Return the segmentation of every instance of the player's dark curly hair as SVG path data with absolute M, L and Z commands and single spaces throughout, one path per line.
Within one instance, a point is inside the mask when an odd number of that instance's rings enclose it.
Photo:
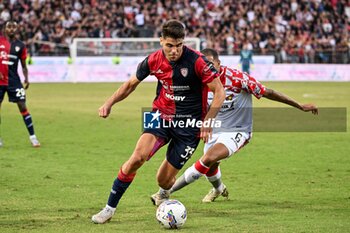
M 162 37 L 165 38 L 170 37 L 168 38 L 179 39 L 184 39 L 185 35 L 185 28 L 184 24 L 177 20 L 170 20 L 166 22 L 165 22 L 162 27 Z
M 218 52 L 216 50 L 209 48 L 207 48 L 202 50 L 201 49 L 201 53 L 206 56 L 212 56 L 214 60 L 218 60 L 219 58 Z

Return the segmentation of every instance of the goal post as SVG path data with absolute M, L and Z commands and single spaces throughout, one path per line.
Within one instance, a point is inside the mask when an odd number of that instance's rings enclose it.
M 145 56 L 161 48 L 159 38 L 74 38 L 72 43 L 70 47 L 70 52 L 71 58 L 73 62 L 79 57 L 100 56 L 108 57 L 109 56 L 113 57 L 118 56 Z M 185 44 L 190 47 L 196 50 L 200 50 L 200 38 L 185 38 Z

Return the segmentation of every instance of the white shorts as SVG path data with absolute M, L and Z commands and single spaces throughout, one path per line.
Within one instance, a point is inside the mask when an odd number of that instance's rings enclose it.
M 217 133 L 213 134 L 211 139 L 206 143 L 205 144 L 204 149 L 204 153 L 205 153 L 213 146 L 218 143 L 221 143 L 228 149 L 229 153 L 228 157 L 235 153 L 239 151 L 239 149 L 243 147 L 244 145 L 248 143 L 252 135 L 251 133 L 243 132 L 219 132 L 221 133 Z

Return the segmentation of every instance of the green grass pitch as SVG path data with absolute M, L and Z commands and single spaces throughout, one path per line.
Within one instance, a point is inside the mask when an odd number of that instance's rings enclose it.
M 16 105 L 8 103 L 6 97 L 1 110 L 2 121 L 1 130 L 4 146 L 0 150 L 0 232 L 164 232 L 155 219 L 156 208 L 150 204 L 149 196 L 157 191 L 156 172 L 164 156 L 165 150 L 160 151 L 140 169 L 137 176 L 118 206 L 117 213 L 110 223 L 102 225 L 92 224 L 89 219 L 105 205 L 113 181 L 121 165 L 130 155 L 141 132 L 141 107 L 150 107 L 155 94 L 155 83 L 142 83 L 130 97 L 114 107 L 108 120 L 99 118 L 97 113 L 100 106 L 116 89 L 120 84 L 32 84 L 27 92 L 29 109 L 33 117 L 36 133 L 43 147 L 37 149 L 31 148 L 26 130 Z M 329 133 L 271 133 L 257 132 L 250 143 L 236 155 L 222 163 L 223 179 L 230 192 L 230 201 L 219 200 L 210 204 L 201 204 L 201 199 L 210 190 L 210 185 L 204 178 L 174 194 L 173 198 L 180 200 L 187 208 L 188 218 L 182 232 L 350 232 L 350 138 L 348 117 L 347 132 Z M 314 102 L 320 107 L 346 107 L 349 115 L 350 107 L 350 83 L 312 83 L 275 82 L 264 85 L 285 93 L 301 102 Z M 264 99 L 254 102 L 255 107 L 280 107 L 284 105 Z M 202 152 L 202 143 L 185 167 L 189 166 L 199 158 Z

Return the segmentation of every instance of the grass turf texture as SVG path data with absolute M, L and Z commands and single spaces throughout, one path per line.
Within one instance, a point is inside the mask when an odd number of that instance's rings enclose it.
M 97 110 L 104 100 L 112 94 L 119 84 L 32 84 L 27 93 L 28 99 L 28 107 L 34 119 L 36 133 L 43 147 L 37 149 L 31 148 L 21 115 L 18 113 L 17 106 L 4 101 L 2 108 L 2 137 L 5 145 L 0 150 L 0 232 L 164 232 L 155 219 L 155 207 L 150 204 L 149 196 L 157 191 L 156 176 L 157 169 L 164 158 L 164 150 L 160 151 L 140 169 L 137 176 L 118 206 L 117 213 L 109 224 L 97 225 L 91 223 L 89 219 L 105 205 L 113 181 L 121 165 L 129 156 L 141 132 L 141 108 L 150 106 L 155 93 L 155 83 L 143 83 L 129 98 L 113 108 L 110 118 L 101 120 L 97 115 Z M 349 119 L 347 133 L 255 133 L 251 143 L 236 155 L 222 163 L 223 179 L 230 192 L 230 201 L 218 200 L 214 203 L 201 205 L 200 201 L 210 188 L 209 184 L 204 178 L 174 194 L 173 198 L 178 199 L 187 207 L 188 219 L 181 232 L 347 232 L 350 228 L 350 174 Z M 284 92 L 301 102 L 314 102 L 320 107 L 347 107 L 348 115 L 350 110 L 350 83 L 275 83 L 264 83 L 271 88 Z M 264 99 L 255 103 L 255 107 L 276 107 L 284 105 Z M 192 158 L 186 165 L 185 169 L 199 158 L 202 152 L 201 144 Z

